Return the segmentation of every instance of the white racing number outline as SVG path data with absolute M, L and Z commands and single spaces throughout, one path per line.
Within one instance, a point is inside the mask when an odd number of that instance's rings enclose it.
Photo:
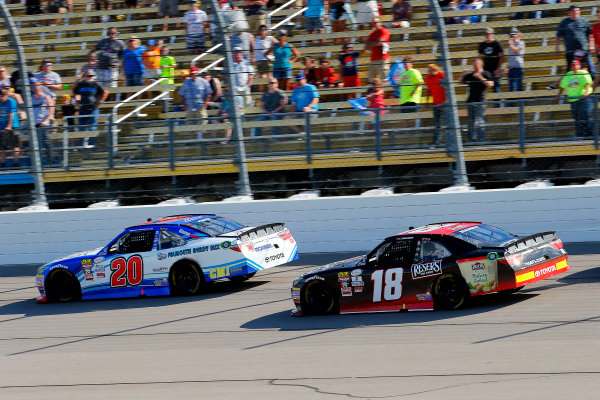
M 382 302 L 382 291 L 383 293 L 383 299 L 387 301 L 392 301 L 400 299 L 402 295 L 402 290 L 403 268 L 392 268 L 385 270 L 381 269 L 375 271 L 370 275 L 374 285 L 372 302 Z
M 143 260 L 141 256 L 136 254 L 131 256 L 126 261 L 124 257 L 118 257 L 113 260 L 110 265 L 110 268 L 112 272 L 110 279 L 110 287 L 116 287 L 137 286 L 143 281 Z

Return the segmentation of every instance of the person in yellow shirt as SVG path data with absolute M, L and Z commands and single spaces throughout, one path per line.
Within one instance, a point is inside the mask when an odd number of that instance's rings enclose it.
M 168 78 L 168 80 L 161 83 L 165 84 L 169 84 L 171 85 L 175 83 L 175 80 L 174 82 L 176 63 L 174 57 L 169 55 L 169 50 L 166 46 L 161 48 L 161 56 L 160 63 L 161 73 L 160 78 Z M 171 87 L 170 91 L 174 91 L 175 89 Z
M 417 112 L 417 107 L 420 102 L 424 80 L 421 73 L 417 69 L 413 68 L 412 57 L 407 56 L 402 59 L 405 70 L 399 76 L 398 83 L 400 94 L 400 100 L 401 112 L 406 113 Z M 406 128 L 408 121 L 403 119 L 403 127 Z
M 581 64 L 579 60 L 574 60 L 571 64 L 571 70 L 560 80 L 558 98 L 566 91 L 567 100 L 571 107 L 572 114 L 575 121 L 576 137 L 592 136 L 592 124 L 589 119 L 592 103 L 590 97 L 592 90 L 593 81 L 588 71 L 581 68 Z

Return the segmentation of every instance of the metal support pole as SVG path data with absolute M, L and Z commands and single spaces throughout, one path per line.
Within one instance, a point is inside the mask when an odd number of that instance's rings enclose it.
M 169 119 L 168 121 L 169 125 L 169 160 L 170 170 L 173 171 L 175 170 L 175 157 L 174 146 L 175 136 L 174 127 L 174 123 L 173 119 Z
M 310 116 L 310 112 L 309 114 L 308 112 L 304 114 L 305 118 L 305 123 L 306 145 L 306 153 L 307 163 L 310 164 L 312 163 L 312 158 L 311 139 L 311 135 Z
M 224 45 L 225 57 L 225 64 L 226 68 L 225 73 L 227 79 L 227 83 L 230 89 L 226 94 L 231 105 L 231 112 L 230 119 L 233 125 L 233 137 L 235 138 L 237 151 L 237 161 L 239 170 L 238 185 L 238 193 L 242 196 L 252 196 L 249 180 L 249 176 L 247 167 L 247 163 L 241 117 L 235 101 L 233 69 L 233 59 L 228 27 L 223 17 L 222 13 L 218 12 L 219 8 L 217 0 L 211 0 L 211 4 L 213 12 L 216 17 L 217 27 L 217 32 L 221 37 L 221 41 Z
M 520 151 L 521 153 L 525 153 L 525 148 L 526 136 L 525 127 L 524 106 L 524 102 L 521 98 L 521 100 L 519 100 L 519 135 Z
M 381 140 L 380 119 L 380 115 L 378 110 L 375 110 L 375 144 L 376 156 L 378 161 L 381 161 L 382 157 L 381 150 Z
M 598 111 L 598 100 L 597 96 L 594 95 L 592 98 L 593 112 L 593 131 L 594 149 L 597 150 L 599 149 L 598 130 L 599 130 Z
M 108 143 L 107 147 L 108 161 L 108 169 L 114 169 L 114 157 L 115 151 L 114 142 L 115 138 L 112 134 L 113 130 L 116 129 L 114 121 L 114 114 L 110 114 L 107 123 L 108 127 L 107 128 L 107 135 Z
M 469 185 L 464 157 L 456 97 L 450 60 L 450 56 L 444 20 L 441 9 L 437 0 L 429 0 L 430 7 L 433 11 L 433 18 L 436 22 L 438 39 L 440 46 L 442 67 L 445 72 L 445 77 L 441 83 L 445 86 L 449 107 L 449 136 L 453 136 L 454 145 L 455 167 L 453 170 L 455 185 Z
M 47 204 L 43 174 L 40 158 L 41 154 L 35 124 L 33 123 L 34 119 L 31 94 L 29 82 L 29 78 L 23 46 L 21 41 L 20 36 L 5 2 L 0 1 L 0 13 L 5 22 L 12 40 L 12 44 L 17 58 L 17 66 L 19 70 L 21 89 L 25 109 L 27 116 L 27 125 L 29 133 L 31 167 L 34 178 L 34 203 L 41 204 Z

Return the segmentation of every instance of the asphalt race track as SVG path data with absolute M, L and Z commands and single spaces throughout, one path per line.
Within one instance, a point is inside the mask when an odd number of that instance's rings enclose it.
M 267 270 L 241 286 L 225 282 L 211 285 L 206 294 L 191 298 L 165 297 L 39 305 L 33 300 L 36 295 L 32 267 L 0 267 L 0 399 L 201 399 L 464 399 L 600 399 L 600 254 L 597 243 L 593 246 L 579 246 L 578 254 L 570 256 L 570 272 L 529 286 L 521 292 L 509 296 L 485 295 L 470 309 L 453 312 L 414 312 L 295 318 L 288 315 L 292 307 L 289 290 L 292 279 L 313 265 L 346 255 L 318 255 L 302 257 L 295 265 Z

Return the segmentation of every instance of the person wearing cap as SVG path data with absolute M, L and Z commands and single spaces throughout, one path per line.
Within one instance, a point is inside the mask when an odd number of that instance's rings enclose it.
M 351 43 L 347 43 L 342 46 L 341 52 L 338 58 L 340 63 L 340 75 L 341 75 L 344 87 L 359 87 L 361 84 L 358 73 L 358 66 L 357 62 L 360 55 L 360 51 L 354 51 L 354 47 Z M 356 94 L 349 93 L 347 98 L 360 97 L 360 93 L 354 93 Z
M 117 87 L 117 85 L 119 74 L 119 67 L 124 51 L 126 47 L 124 42 L 118 38 L 118 30 L 113 27 L 108 29 L 108 37 L 101 40 L 98 43 L 89 53 L 89 55 L 96 55 L 98 58 L 98 64 L 96 72 L 97 76 L 95 77 L 98 84 L 105 88 Z
M 208 115 L 207 108 L 212 102 L 212 96 L 213 92 L 209 83 L 204 79 L 198 75 L 198 69 L 195 67 L 191 67 L 188 79 L 186 79 L 177 92 L 184 100 L 184 108 L 186 112 L 186 118 L 189 125 L 207 124 Z M 198 139 L 202 139 L 202 132 L 198 130 L 197 135 Z M 194 134 L 190 132 L 191 138 Z M 201 117 L 202 121 L 198 121 Z
M 84 79 L 88 71 L 93 71 L 97 74 L 98 59 L 96 55 L 91 54 L 87 56 L 87 59 L 86 64 L 83 65 L 81 69 L 79 74 L 76 79 L 76 83 Z
M 93 70 L 89 70 L 83 80 L 77 83 L 72 92 L 79 106 L 79 131 L 96 131 L 100 105 L 108 98 L 109 91 L 96 81 L 96 74 Z M 86 147 L 96 145 L 96 137 L 85 138 L 84 143 Z
M 317 87 L 307 83 L 306 76 L 302 73 L 296 75 L 297 87 L 292 91 L 289 102 L 295 112 L 311 112 L 318 111 L 320 96 Z M 298 127 L 292 124 L 292 129 L 298 133 L 300 131 Z M 304 118 L 304 115 L 298 115 L 292 118 Z
M 260 25 L 266 25 L 266 21 L 267 7 L 268 0 L 244 0 L 244 9 L 249 27 L 249 32 L 255 32 Z
M 580 59 L 587 58 L 589 54 L 589 40 L 591 33 L 591 28 L 587 20 L 581 16 L 581 9 L 576 5 L 571 5 L 568 10 L 568 17 L 563 19 L 559 24 L 556 34 L 555 43 L 555 54 L 559 55 L 560 38 L 564 40 L 567 68 L 570 68 L 572 61 L 576 58 Z M 593 68 L 593 62 L 590 66 Z
M 17 113 L 17 102 L 9 96 L 10 91 L 8 87 L 2 87 L 0 90 L 0 167 L 2 168 L 6 167 L 6 151 L 13 150 L 14 165 L 18 167 L 19 157 L 18 137 L 14 130 L 15 129 L 19 128 L 19 119 Z
M 494 86 L 493 78 L 491 74 L 483 69 L 483 59 L 477 58 L 472 63 L 473 67 L 473 71 L 464 71 L 461 77 L 460 83 L 468 85 L 469 89 L 469 94 L 467 99 L 468 107 L 468 138 L 471 142 L 484 140 L 485 130 L 485 112 L 486 106 L 484 102 L 487 89 Z
M 43 83 L 33 77 L 30 81 L 30 85 L 32 93 L 31 100 L 32 98 L 32 105 L 34 120 L 36 127 L 46 127 L 51 125 L 51 121 L 54 119 L 55 109 L 55 101 L 48 95 L 43 92 Z
M 508 77 L 509 90 L 510 92 L 523 90 L 522 83 L 524 63 L 525 43 L 521 39 L 521 32 L 517 29 L 513 29 L 509 35 L 508 44 L 508 57 L 507 66 L 505 71 Z
M 145 67 L 142 61 L 143 53 L 147 50 L 145 46 L 140 46 L 140 40 L 135 36 L 130 36 L 127 42 L 127 47 L 123 52 L 123 66 L 126 78 L 126 86 L 141 86 L 143 83 L 143 76 L 145 71 Z
M 381 79 L 382 81 L 386 79 L 389 72 L 389 52 L 390 32 L 382 23 L 379 17 L 373 19 L 374 30 L 368 35 L 366 45 L 363 51 L 370 51 L 371 54 L 368 75 L 368 80 L 371 81 L 375 78 Z
M 232 83 L 235 95 L 244 97 L 244 106 L 253 106 L 251 94 L 251 88 L 254 77 L 254 69 L 250 63 L 244 58 L 243 51 L 239 48 L 235 48 L 234 50 Z
M 428 72 L 424 78 L 426 89 L 427 98 L 431 98 L 431 103 L 433 114 L 434 128 L 432 146 L 440 145 L 443 134 L 448 127 L 449 110 L 446 101 L 446 90 L 442 83 L 446 73 L 436 64 L 428 64 Z M 449 143 L 447 139 L 445 143 Z
M 186 37 L 186 45 L 188 50 L 196 54 L 200 54 L 204 52 L 205 48 L 205 36 L 207 28 L 208 17 L 207 13 L 199 8 L 200 2 L 196 0 L 189 1 L 190 9 L 184 14 L 184 18 Z
M 157 45 L 157 41 L 154 39 L 150 39 L 146 42 L 147 46 L 147 50 L 142 54 L 142 61 L 144 65 L 144 72 L 143 77 L 147 86 L 159 78 L 161 74 L 160 62 L 161 58 L 161 46 Z
M 269 62 L 265 55 L 266 51 L 272 47 L 272 46 L 277 40 L 276 38 L 269 34 L 269 31 L 265 25 L 261 25 L 254 41 L 254 63 L 258 77 L 263 78 L 271 78 L 270 66 Z
M 290 88 L 290 80 L 292 76 L 292 65 L 300 57 L 300 53 L 298 51 L 292 44 L 288 43 L 288 33 L 284 30 L 280 30 L 278 36 L 278 41 L 272 45 L 270 49 L 265 52 L 265 55 L 269 61 L 273 62 L 273 69 L 272 73 L 274 78 L 278 80 L 280 89 L 288 91 Z M 275 57 L 273 59 L 269 58 L 271 54 Z
M 62 81 L 60 75 L 52 70 L 53 66 L 52 62 L 48 60 L 44 60 L 41 65 L 41 71 L 35 74 L 34 77 L 46 88 L 45 92 L 50 95 L 52 99 L 56 99 L 56 90 L 60 90 L 62 87 Z
M 255 49 L 254 51 L 255 41 L 255 37 L 251 33 L 243 31 L 238 31 L 231 35 L 230 38 L 231 48 L 235 50 L 242 50 L 245 60 L 253 64 Z
M 572 114 L 575 121 L 576 137 L 592 136 L 592 121 L 589 120 L 592 104 L 590 97 L 592 93 L 592 88 L 593 82 L 589 72 L 581 68 L 581 62 L 578 60 L 573 60 L 571 64 L 571 69 L 560 81 L 559 86 L 558 99 L 566 91 L 567 101 L 570 105 Z
M 494 29 L 488 27 L 485 31 L 485 40 L 479 44 L 478 53 L 479 57 L 483 59 L 484 65 L 484 70 L 490 73 L 493 78 L 493 92 L 500 92 L 501 88 L 500 83 L 502 69 L 501 68 L 504 61 L 504 53 L 502 47 L 499 42 L 495 40 Z

